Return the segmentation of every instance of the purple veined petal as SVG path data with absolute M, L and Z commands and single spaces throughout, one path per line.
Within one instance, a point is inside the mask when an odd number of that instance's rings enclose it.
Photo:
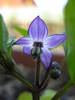
M 48 48 L 53 48 L 57 46 L 66 40 L 67 37 L 66 34 L 56 34 L 52 35 L 46 38 L 45 42 L 44 40 L 44 45 Z
M 43 53 L 41 55 L 41 62 L 45 65 L 46 69 L 48 69 L 51 62 L 52 56 L 53 56 L 51 52 L 52 51 L 47 50 L 49 49 L 44 48 L 42 49 Z
M 30 37 L 34 39 L 32 40 L 37 40 L 35 41 L 40 40 L 38 41 L 42 40 L 47 37 L 48 33 L 48 30 L 46 25 L 44 21 L 38 16 L 32 21 L 32 22 L 29 27 L 28 32 Z
M 24 46 L 23 50 L 24 52 L 24 54 L 29 55 L 31 55 L 31 46 Z
M 29 45 L 33 43 L 31 42 L 33 42 L 31 38 L 27 37 L 23 37 L 19 39 L 13 44 L 20 45 Z

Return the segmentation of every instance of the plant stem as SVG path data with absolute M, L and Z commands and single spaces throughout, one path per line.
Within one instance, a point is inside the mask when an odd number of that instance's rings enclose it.
M 33 100 L 40 100 L 40 96 L 39 92 L 36 92 L 32 94 L 33 98 Z
M 19 72 L 15 71 L 14 72 L 13 70 L 12 75 L 23 83 L 24 83 L 24 84 L 27 88 L 28 89 L 33 92 L 34 90 L 35 92 L 35 88 L 31 85 L 33 84 L 31 84 L 26 80 L 24 78 Z
M 40 83 L 40 88 L 43 88 L 45 85 L 45 83 L 48 84 L 46 83 L 48 79 L 49 81 L 48 77 L 51 69 L 50 65 L 51 67 L 52 62 L 52 60 L 47 71 L 46 72 L 45 76 L 41 84 Z
M 50 100 L 57 100 L 68 90 L 74 85 L 70 80 L 61 90 L 60 89 L 58 93 L 56 93 L 56 95 Z
M 50 78 L 47 78 L 45 82 L 41 88 L 40 87 L 40 91 L 43 91 L 47 86 L 50 80 Z
M 37 58 L 37 62 L 35 75 L 35 83 L 36 87 L 39 87 L 39 81 L 40 69 L 40 54 Z

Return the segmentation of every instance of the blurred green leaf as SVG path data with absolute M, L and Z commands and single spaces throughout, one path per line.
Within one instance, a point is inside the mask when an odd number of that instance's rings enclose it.
M 8 31 L 5 24 L 3 19 L 1 15 L 0 16 L 0 50 L 2 51 L 6 51 L 7 50 L 7 46 L 8 36 Z
M 27 37 L 28 35 L 27 29 L 26 31 L 25 29 L 20 27 L 16 25 L 13 25 L 13 28 L 17 31 L 23 36 Z
M 46 90 L 42 96 L 41 96 L 40 100 L 49 100 L 53 98 L 54 95 L 55 97 L 56 92 L 53 90 Z
M 70 76 L 70 77 L 73 83 L 74 82 L 75 84 L 75 0 L 69 0 L 69 1 L 65 8 L 65 23 L 67 35 L 67 40 L 66 45 L 67 55 L 68 53 L 67 58 L 68 68 Z
M 31 93 L 27 92 L 23 92 L 23 93 L 19 95 L 18 100 L 32 100 L 32 96 Z
M 40 100 L 51 100 L 49 99 L 53 98 L 53 96 L 57 93 L 53 90 L 46 90 L 40 98 Z M 23 93 L 19 95 L 18 100 L 32 100 L 32 96 L 31 93 L 27 92 L 23 92 Z
M 9 36 L 7 44 L 8 48 L 7 48 L 10 59 L 12 56 L 12 46 L 15 41 L 16 41 L 15 37 Z
M 8 42 L 7 43 L 8 47 L 12 46 L 13 44 L 16 40 L 16 38 L 11 36 L 8 37 Z
M 9 58 L 13 57 L 12 56 L 12 46 L 10 47 L 8 47 L 8 50 Z

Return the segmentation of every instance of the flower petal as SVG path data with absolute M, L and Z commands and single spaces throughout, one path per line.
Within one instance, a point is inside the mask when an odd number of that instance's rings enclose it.
M 29 45 L 33 42 L 31 38 L 23 37 L 19 39 L 13 44 L 22 45 Z
M 24 54 L 31 55 L 31 47 L 29 46 L 24 46 L 23 50 L 24 52 Z
M 46 25 L 44 21 L 38 16 L 32 21 L 32 23 L 30 25 L 28 30 L 29 36 L 35 40 L 39 40 L 39 41 L 44 39 L 44 37 L 45 39 L 48 33 L 48 30 Z
M 46 38 L 46 39 L 44 43 L 44 45 L 48 48 L 53 48 L 57 46 L 66 40 L 67 37 L 66 34 L 56 34 L 52 35 Z
M 47 50 L 49 49 L 44 48 L 42 49 L 43 53 L 41 55 L 41 61 L 45 66 L 48 70 L 52 57 L 52 55 L 51 51 Z

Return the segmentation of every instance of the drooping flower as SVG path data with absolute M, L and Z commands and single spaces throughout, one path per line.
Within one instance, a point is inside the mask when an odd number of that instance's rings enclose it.
M 41 48 L 42 52 L 42 54 L 40 56 L 41 62 L 46 66 L 44 67 L 48 68 L 52 58 L 52 52 L 48 49 L 53 48 L 57 46 L 66 40 L 66 35 L 64 34 L 56 34 L 49 36 L 48 35 L 48 30 L 46 25 L 44 21 L 38 16 L 32 21 L 32 22 L 29 27 L 28 31 L 29 37 L 23 37 L 16 41 L 15 44 L 20 45 L 24 45 L 24 49 L 23 49 L 25 54 L 30 55 L 31 55 L 31 51 L 33 47 L 37 47 Z

